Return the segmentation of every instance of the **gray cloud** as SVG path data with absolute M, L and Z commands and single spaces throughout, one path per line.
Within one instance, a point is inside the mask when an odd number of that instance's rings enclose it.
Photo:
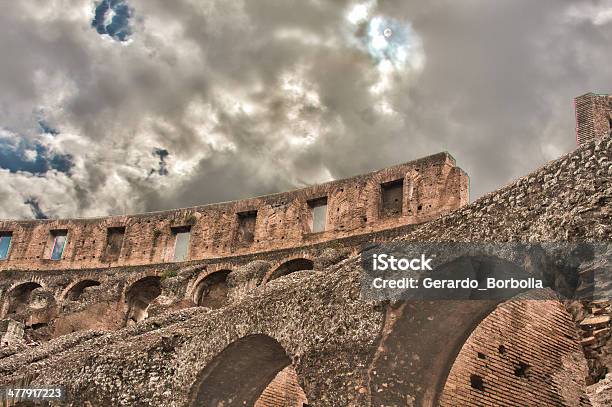
M 129 36 L 100 35 L 101 20 L 92 28 L 96 3 L 86 0 L 25 1 L 13 3 L 0 17 L 6 35 L 0 36 L 0 129 L 14 138 L 12 145 L 37 145 L 59 157 L 70 157 L 70 172 L 49 169 L 41 175 L 0 167 L 0 217 L 33 217 L 31 202 L 37 202 L 37 212 L 52 216 L 91 216 L 171 208 L 247 197 L 350 176 L 447 149 L 471 176 L 472 199 L 494 189 L 568 151 L 574 147 L 573 97 L 588 91 L 609 92 L 612 81 L 606 52 L 612 39 L 612 1 L 577 2 L 553 0 L 519 0 L 451 2 L 362 1 L 369 6 L 367 19 L 352 23 L 346 17 L 357 1 L 198 1 L 128 0 L 117 2 L 130 7 Z M 410 25 L 412 31 L 402 32 L 400 45 L 412 38 L 407 62 L 386 66 L 366 48 L 371 18 L 380 18 L 396 29 Z M 58 134 L 41 134 L 40 123 L 51 123 Z

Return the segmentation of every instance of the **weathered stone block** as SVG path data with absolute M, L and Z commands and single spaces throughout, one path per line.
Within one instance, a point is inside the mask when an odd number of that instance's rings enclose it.
M 4 319 L 0 321 L 0 346 L 13 346 L 17 344 L 23 343 L 24 337 L 24 324 L 20 322 L 10 319 Z

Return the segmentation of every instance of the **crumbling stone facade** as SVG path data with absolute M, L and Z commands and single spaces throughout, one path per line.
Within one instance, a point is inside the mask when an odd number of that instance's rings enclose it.
M 20 322 L 9 319 L 5 319 L 0 321 L 0 346 L 13 346 L 18 344 L 21 342 L 24 335 L 24 325 Z
M 579 325 L 581 337 L 580 344 L 583 346 L 589 369 L 590 375 L 588 382 L 592 383 L 596 382 L 605 377 L 607 373 L 612 371 L 610 367 L 612 364 L 612 302 L 609 298 L 583 302 L 580 304 L 574 304 L 570 309 L 575 313 L 574 318 L 580 321 Z
M 199 260 L 257 253 L 323 242 L 359 234 L 366 234 L 403 225 L 421 223 L 456 209 L 468 203 L 468 177 L 455 163 L 454 159 L 446 152 L 365 175 L 344 180 L 335 181 L 290 192 L 239 201 L 171 211 L 139 215 L 80 220 L 0 221 L 0 232 L 12 236 L 11 247 L 6 260 L 0 260 L 0 270 L 53 270 L 110 267 L 164 263 L 176 261 L 177 240 L 180 233 L 188 233 L 187 252 L 185 260 Z M 325 230 L 316 232 L 312 230 L 313 202 L 326 202 Z M 67 236 L 59 259 L 52 261 L 53 249 L 57 247 L 56 236 Z M 386 193 L 389 183 L 397 187 L 393 196 Z
M 401 217 L 391 204 L 381 205 L 382 196 L 398 198 L 393 176 L 376 178 L 377 213 L 385 215 L 369 229 L 329 230 L 328 238 L 305 238 L 256 250 L 239 247 L 232 255 L 194 257 L 194 235 L 189 262 L 163 262 L 161 246 L 154 250 L 158 255 L 115 267 L 100 263 L 101 245 L 90 260 L 75 258 L 56 262 L 10 257 L 0 282 L 2 314 L 24 324 L 25 342 L 0 349 L 0 385 L 57 384 L 67 386 L 69 406 L 218 406 L 269 405 L 301 403 L 316 406 L 425 406 L 448 405 L 450 388 L 465 405 L 504 405 L 539 406 L 604 405 L 607 379 L 601 380 L 585 392 L 590 366 L 583 352 L 596 327 L 587 318 L 604 315 L 590 304 L 565 304 L 554 298 L 535 304 L 507 301 L 366 301 L 360 297 L 361 269 L 359 254 L 367 246 L 390 241 L 451 242 L 455 241 L 526 242 L 609 242 L 612 235 L 611 215 L 612 141 L 606 136 L 580 145 L 575 151 L 508 185 L 456 210 L 438 212 L 422 221 L 408 218 L 408 189 L 402 197 Z M 603 368 L 612 370 L 607 358 L 611 342 L 600 334 L 595 357 Z M 589 263 L 575 265 L 582 277 L 597 270 L 610 270 L 612 252 L 595 267 Z M 166 227 L 184 227 L 185 213 L 179 213 L 180 222 L 166 221 Z M 105 224 L 97 229 L 104 241 L 108 227 L 123 226 Z M 230 212 L 237 223 L 237 213 L 251 213 L 252 206 Z M 313 194 L 307 193 L 300 202 L 306 209 Z M 611 297 L 612 287 L 602 286 L 600 292 Z M 249 236 L 249 223 L 245 221 L 242 236 Z M 502 336 L 507 341 L 504 353 L 499 347 Z M 128 224 L 125 230 L 126 243 L 131 232 Z M 258 220 L 255 224 L 254 241 L 258 235 Z M 335 208 L 330 194 L 328 200 L 330 208 Z

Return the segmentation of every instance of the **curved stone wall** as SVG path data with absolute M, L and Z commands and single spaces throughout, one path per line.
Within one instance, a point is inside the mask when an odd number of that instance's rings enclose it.
M 11 236 L 11 244 L 5 260 L 0 260 L 0 270 L 51 270 L 93 268 L 139 265 L 199 260 L 250 254 L 313 244 L 355 235 L 366 234 L 399 226 L 424 222 L 468 204 L 468 176 L 455 165 L 455 161 L 448 153 L 441 153 L 414 161 L 353 178 L 331 182 L 294 191 L 244 200 L 149 214 L 91 219 L 21 221 L 0 221 L 0 236 Z M 62 250 L 56 250 L 63 245 L 58 239 L 67 239 Z M 312 219 L 323 214 L 323 219 Z
M 464 387 L 466 377 L 449 372 L 466 362 L 458 352 L 473 343 L 485 346 L 485 357 L 496 349 L 477 340 L 478 330 L 465 346 L 476 321 L 503 321 L 503 314 L 489 314 L 498 305 L 469 301 L 416 301 L 402 305 L 360 299 L 361 266 L 357 252 L 363 243 L 382 241 L 596 241 L 610 241 L 612 237 L 611 213 L 612 143 L 608 137 L 582 145 L 576 150 L 525 177 L 437 220 L 361 234 L 357 233 L 330 241 L 296 244 L 289 248 L 202 260 L 186 264 L 166 264 L 81 270 L 59 270 L 3 271 L 0 298 L 28 298 L 28 306 L 8 307 L 39 319 L 30 329 L 38 332 L 44 317 L 56 318 L 51 309 L 69 318 L 91 305 L 115 314 L 108 318 L 128 326 L 115 332 L 94 331 L 76 332 L 30 348 L 8 348 L 0 353 L 0 385 L 55 383 L 65 385 L 71 397 L 68 405 L 191 406 L 201 383 L 200 373 L 215 371 L 214 364 L 223 359 L 229 367 L 233 358 L 217 358 L 234 344 L 256 335 L 266 335 L 270 340 L 252 342 L 255 351 L 243 355 L 256 366 L 258 345 L 278 342 L 278 352 L 270 352 L 269 362 L 282 358 L 283 362 L 262 370 L 271 381 L 289 362 L 281 353 L 285 353 L 311 406 L 409 405 L 434 406 L 442 394 L 448 376 Z M 131 326 L 125 318 L 130 305 L 130 287 L 148 277 L 159 277 L 161 292 L 146 308 L 146 319 Z M 209 289 L 200 285 L 208 277 L 227 270 L 227 302 L 216 308 L 194 307 L 196 298 Z M 529 380 L 526 369 L 506 372 L 514 382 L 520 405 L 571 405 L 567 400 L 583 399 L 582 383 L 557 403 L 550 403 L 536 390 L 522 398 L 519 384 Z M 551 347 L 540 346 L 526 362 L 542 361 L 558 383 L 562 383 L 566 359 Z M 568 333 L 568 315 L 545 322 L 546 326 L 564 327 L 554 337 L 575 349 L 573 332 Z M 311 261 L 313 270 L 297 271 L 283 263 L 301 258 Z M 542 317 L 526 311 L 522 322 L 537 327 L 537 318 L 555 317 L 551 312 Z M 246 391 L 236 381 L 236 393 L 250 401 L 260 394 Z M 513 349 L 527 348 L 531 339 L 516 335 Z M 489 356 L 488 363 L 504 369 L 503 360 Z M 233 393 L 205 394 L 201 397 L 233 397 Z M 140 285 L 148 292 L 154 292 L 156 284 Z M 100 286 L 80 283 L 89 280 L 100 282 Z M 79 326 L 67 322 L 65 332 Z M 23 284 L 29 284 L 11 295 L 13 289 Z M 290 263 L 310 265 L 306 260 Z M 257 381 L 258 392 L 265 383 Z M 476 398 L 467 405 L 479 405 Z M 440 358 L 440 349 L 449 350 Z

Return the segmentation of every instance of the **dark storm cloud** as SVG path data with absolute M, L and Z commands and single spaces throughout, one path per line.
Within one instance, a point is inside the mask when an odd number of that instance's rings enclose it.
M 235 154 L 220 153 L 200 162 L 196 171 L 205 181 L 191 179 L 181 190 L 182 206 L 196 206 L 201 204 L 204 196 L 212 196 L 216 198 L 209 202 L 224 202 L 236 199 L 238 197 L 252 197 L 291 189 L 293 185 L 281 173 L 267 173 L 265 166 L 259 165 L 257 158 L 244 157 L 238 160 Z M 161 193 L 155 193 L 148 196 L 150 206 L 156 208 L 173 207 L 176 197 Z M 254 183 L 253 180 L 266 180 L 261 182 Z M 226 165 L 228 161 L 233 162 L 231 166 Z
M 41 132 L 44 134 L 58 135 L 59 131 L 48 124 L 45 120 L 39 118 L 38 123 Z
M 33 215 L 35 219 L 48 219 L 49 217 L 43 212 L 37 199 L 35 198 L 30 198 L 25 201 L 25 204 L 30 206 Z
M 169 152 L 165 149 L 155 148 L 153 151 L 153 155 L 159 157 L 159 167 L 156 172 L 160 175 L 164 176 L 169 174 L 168 173 L 166 158 L 169 156 Z
M 0 171 L 0 216 L 28 216 L 31 209 L 21 191 L 44 190 L 38 199 L 48 216 L 87 216 L 170 208 L 258 195 L 349 176 L 447 150 L 471 176 L 472 199 L 493 190 L 574 148 L 573 97 L 588 91 L 611 92 L 612 81 L 607 54 L 612 37 L 612 1 L 517 0 L 423 1 L 194 1 L 137 0 L 104 2 L 56 0 L 42 6 L 34 1 L 20 1 L 0 15 L 0 24 L 13 35 L 0 37 L 3 63 L 0 67 L 0 128 L 10 128 L 31 144 L 40 139 L 40 125 L 31 117 L 42 108 L 46 120 L 62 130 L 59 135 L 45 130 L 44 146 L 59 156 L 71 156 L 69 173 L 48 171 L 34 178 L 23 172 Z M 404 41 L 414 35 L 409 61 L 385 70 L 378 55 L 399 58 L 401 53 L 371 50 L 371 19 L 387 21 Z M 347 13 L 360 2 L 368 11 L 365 21 L 350 23 Z M 12 153 L 13 167 L 23 166 L 31 153 Z M 17 194 L 23 199 L 5 198 Z

